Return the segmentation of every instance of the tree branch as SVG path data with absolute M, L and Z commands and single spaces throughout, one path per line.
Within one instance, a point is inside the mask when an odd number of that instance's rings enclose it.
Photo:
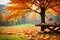
M 54 5 L 47 8 L 47 9 L 52 7 L 60 5 L 60 3 L 55 5 Z
M 40 0 L 35 1 L 37 0 L 34 1 L 37 2 L 38 1 L 39 2 L 38 5 L 40 5 L 41 8 L 42 5 L 41 1 L 43 0 L 40 1 Z
M 50 24 L 50 21 L 48 20 L 48 16 L 46 15 L 45 14 L 46 17 Z
M 51 0 L 48 2 L 47 1 L 48 5 L 46 7 L 47 9 L 50 4 Z
M 35 0 L 33 0 L 39 5 L 41 5 Z
M 35 10 L 29 7 L 27 6 L 29 5 L 27 5 L 23 2 L 26 6 L 27 8 L 39 14 L 40 13 Z
M 60 13 L 60 11 L 57 10 L 51 7 L 51 9 L 52 9 L 57 12 Z
M 39 5 L 35 3 L 35 5 L 39 7 L 40 9 L 40 6 Z
M 28 7 L 28 8 L 32 10 L 32 13 L 34 11 L 35 12 L 39 14 L 40 14 L 40 13 L 33 9 Z

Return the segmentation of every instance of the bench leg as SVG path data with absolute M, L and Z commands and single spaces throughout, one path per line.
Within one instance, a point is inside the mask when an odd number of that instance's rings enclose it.
M 45 26 L 41 26 L 41 31 L 45 31 L 43 30 L 47 28 Z
M 45 26 L 41 26 L 41 31 L 40 29 L 39 34 L 42 33 L 44 33 L 44 29 L 46 29 L 46 27 Z

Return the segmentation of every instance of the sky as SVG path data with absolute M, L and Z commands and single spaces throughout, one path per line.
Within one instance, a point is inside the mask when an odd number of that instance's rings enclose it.
M 8 5 L 6 4 L 10 1 L 8 0 L 0 0 L 0 4 L 4 5 Z

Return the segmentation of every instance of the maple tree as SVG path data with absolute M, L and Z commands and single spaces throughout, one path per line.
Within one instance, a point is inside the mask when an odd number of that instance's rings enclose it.
M 18 18 L 25 17 L 25 13 L 26 14 L 29 12 L 34 12 L 32 13 L 33 17 L 34 18 L 32 18 L 33 20 L 36 15 L 36 13 L 40 14 L 41 18 L 41 23 L 45 23 L 45 14 L 46 12 L 50 12 L 55 16 L 57 16 L 60 12 L 59 8 L 60 10 L 60 1 L 58 0 L 9 0 L 12 1 L 8 4 L 14 4 L 11 6 L 9 6 L 5 9 L 11 12 L 8 14 L 10 15 L 6 16 L 5 20 L 13 19 L 14 18 Z
M 59 15 L 60 11 L 60 0 L 10 0 L 10 3 L 8 3 L 13 5 L 7 7 L 6 10 L 10 11 L 10 12 L 7 17 L 6 16 L 4 20 L 11 20 L 15 18 L 19 18 L 18 19 L 22 17 L 23 18 L 25 17 L 25 13 L 26 14 L 29 12 L 33 12 L 31 15 L 33 20 L 37 13 L 38 14 L 41 16 L 41 23 L 45 23 L 45 17 L 49 11 L 52 15 L 56 16 Z M 33 16 L 32 17 L 32 15 L 33 15 Z M 38 16 L 38 15 L 37 14 L 37 16 Z

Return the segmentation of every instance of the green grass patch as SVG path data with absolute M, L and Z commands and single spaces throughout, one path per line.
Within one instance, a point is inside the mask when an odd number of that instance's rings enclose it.
M 21 25 L 17 25 L 9 26 L 0 26 L 0 28 L 25 28 L 36 27 L 35 25 L 31 24 L 19 24 Z
M 0 35 L 0 40 L 29 40 L 26 38 L 21 37 L 18 35 Z

